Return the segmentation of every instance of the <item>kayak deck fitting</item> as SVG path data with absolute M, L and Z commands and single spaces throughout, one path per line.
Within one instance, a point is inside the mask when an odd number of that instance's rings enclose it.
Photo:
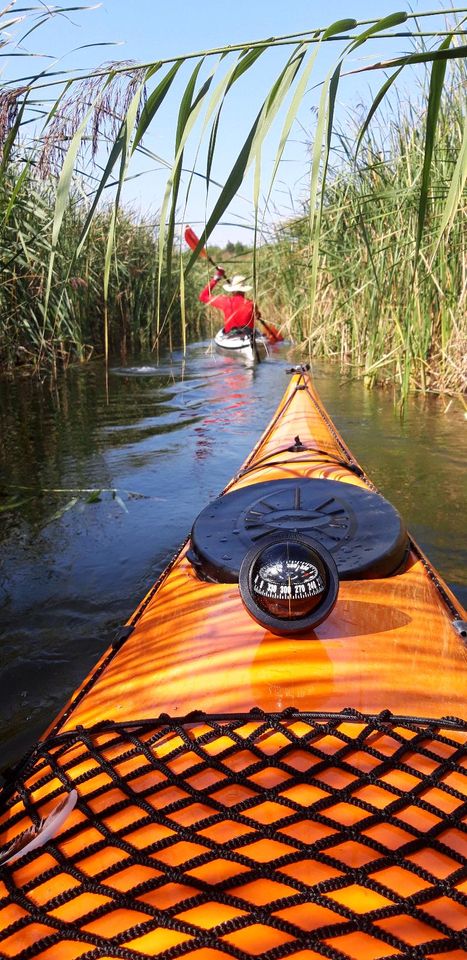
M 462 959 L 467 954 L 467 735 L 465 613 L 390 510 L 358 466 L 324 411 L 304 368 L 295 371 L 278 411 L 238 475 L 195 522 L 192 535 L 78 691 L 5 787 L 0 822 L 0 957 L 55 960 L 107 958 L 235 958 L 365 960 L 400 957 Z M 301 635 L 276 634 L 249 615 L 237 584 L 241 554 L 300 526 L 334 556 L 340 580 L 336 602 L 324 620 Z M 28 851 L 27 841 L 74 790 L 77 802 L 55 836 Z M 369 513 L 380 508 L 387 524 L 382 542 L 373 538 L 359 507 L 365 503 Z

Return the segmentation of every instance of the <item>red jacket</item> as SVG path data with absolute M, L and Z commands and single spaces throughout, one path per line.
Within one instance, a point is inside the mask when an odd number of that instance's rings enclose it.
M 255 313 L 255 307 L 253 302 L 241 294 L 211 296 L 211 292 L 218 281 L 217 279 L 211 279 L 207 285 L 201 292 L 199 296 L 200 301 L 221 310 L 224 315 L 224 331 L 229 332 L 232 328 L 245 327 L 250 329 L 254 329 Z

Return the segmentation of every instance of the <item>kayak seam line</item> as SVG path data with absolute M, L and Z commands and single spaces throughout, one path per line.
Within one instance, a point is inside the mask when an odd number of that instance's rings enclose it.
M 340 448 L 344 455 L 347 465 L 354 464 L 358 467 L 361 477 L 372 490 L 378 493 L 380 492 L 356 461 L 337 431 L 332 421 L 317 400 L 310 388 L 309 383 L 305 384 L 307 393 L 316 409 Z
M 440 580 L 431 564 L 424 555 L 409 533 L 409 539 L 413 550 L 424 567 L 425 571 L 439 594 L 445 605 L 453 617 L 457 618 L 459 614 L 459 609 L 455 606 Z M 307 392 L 312 402 L 331 432 L 337 442 L 346 455 L 350 454 L 337 432 L 332 421 L 318 402 L 309 388 L 309 383 L 306 383 Z M 379 491 L 362 469 L 361 478 L 373 491 L 379 493 Z
M 437 575 L 434 569 L 416 542 L 410 537 L 412 548 L 418 559 L 422 564 L 428 577 L 438 592 L 446 607 L 447 607 L 454 619 L 458 619 L 460 611 L 462 613 L 462 609 L 456 607 Z
M 222 492 L 224 493 L 241 477 L 242 471 L 253 465 L 253 460 L 257 450 L 266 443 L 274 428 L 288 408 L 299 389 L 300 379 L 303 379 L 303 373 L 301 373 L 294 389 L 284 404 L 276 413 L 265 433 L 259 440 L 253 449 L 249 457 L 245 460 L 243 465 L 237 473 L 233 477 L 226 486 Z
M 153 597 L 172 569 L 184 548 L 190 542 L 190 535 L 188 535 L 179 546 L 169 562 L 148 592 L 129 621 L 129 625 L 135 626 L 151 601 Z

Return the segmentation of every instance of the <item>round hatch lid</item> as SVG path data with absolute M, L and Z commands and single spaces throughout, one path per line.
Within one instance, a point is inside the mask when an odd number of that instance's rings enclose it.
M 332 554 L 341 580 L 389 576 L 401 566 L 408 553 L 408 538 L 402 519 L 393 506 L 380 495 L 355 485 L 335 480 L 301 478 L 257 483 L 218 497 L 201 512 L 193 525 L 189 557 L 201 577 L 219 582 L 237 582 L 245 553 L 271 533 L 296 532 L 310 536 Z

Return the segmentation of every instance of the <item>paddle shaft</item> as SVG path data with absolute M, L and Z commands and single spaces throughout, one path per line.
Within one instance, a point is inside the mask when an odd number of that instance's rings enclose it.
M 206 253 L 206 257 L 210 264 L 218 271 L 223 270 L 223 268 L 220 268 L 213 259 L 207 252 L 207 250 L 204 252 Z M 222 275 L 224 279 L 228 282 L 230 282 L 230 281 L 229 277 L 225 274 L 225 270 Z

